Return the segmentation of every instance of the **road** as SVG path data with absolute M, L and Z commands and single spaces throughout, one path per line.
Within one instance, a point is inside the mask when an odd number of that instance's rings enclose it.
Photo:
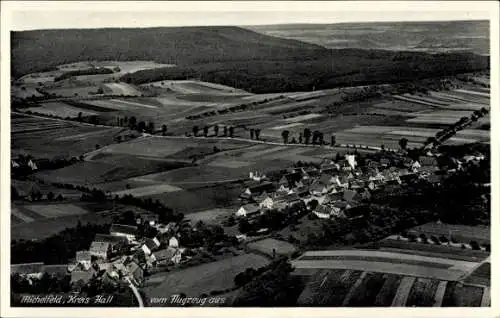
M 143 300 L 139 292 L 135 286 L 130 280 L 127 276 L 125 279 L 128 282 L 129 286 L 134 294 L 139 304 L 139 307 L 145 307 L 144 304 Z

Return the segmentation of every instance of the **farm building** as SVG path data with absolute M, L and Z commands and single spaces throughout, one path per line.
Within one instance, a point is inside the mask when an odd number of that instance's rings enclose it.
M 253 182 L 248 184 L 245 190 L 240 196 L 241 198 L 246 199 L 250 199 L 253 197 L 260 195 L 265 192 L 269 191 L 273 191 L 275 190 L 274 185 L 270 182 L 263 182 L 261 183 L 257 182 Z
M 89 249 L 91 256 L 96 256 L 94 257 L 100 258 L 107 259 L 111 251 L 111 246 L 109 243 L 103 242 L 97 242 L 93 241 Z
M 299 172 L 292 172 L 294 173 L 289 173 L 282 176 L 278 183 L 281 187 L 281 185 L 286 186 L 289 188 L 291 188 L 295 187 L 296 183 L 301 181 L 302 179 L 302 174 Z
M 76 263 L 79 264 L 80 264 L 86 269 L 90 268 L 91 264 L 91 255 L 90 251 L 77 251 L 76 254 Z
M 153 262 L 155 262 L 158 264 L 168 264 L 172 262 L 175 255 L 176 255 L 177 249 L 172 247 L 168 247 L 168 248 L 156 251 L 151 255 Z
M 137 227 L 133 226 L 117 224 L 113 224 L 110 229 L 110 234 L 114 236 L 126 237 L 129 242 L 134 241 L 136 238 L 137 231 Z
M 94 242 L 98 242 L 109 243 L 113 251 L 118 251 L 120 250 L 128 244 L 128 240 L 126 237 L 120 236 L 116 236 L 108 234 L 103 234 L 97 233 L 94 239 Z
M 176 248 L 178 248 L 179 247 L 179 243 L 178 239 L 174 236 L 169 239 L 169 247 Z
M 247 204 L 242 206 L 235 212 L 236 216 L 241 217 L 248 217 L 256 215 L 260 213 L 260 207 L 254 204 Z

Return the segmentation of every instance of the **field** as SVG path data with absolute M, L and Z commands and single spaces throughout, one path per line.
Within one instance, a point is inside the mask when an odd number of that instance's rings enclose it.
M 81 125 L 73 122 L 61 121 L 53 119 L 33 117 L 29 116 L 19 116 L 11 119 L 11 150 L 14 157 L 20 153 L 30 154 L 37 158 L 50 158 L 58 156 L 79 156 L 91 150 L 95 149 L 95 145 L 103 146 L 114 142 L 113 136 L 124 129 L 120 128 L 95 127 L 91 125 Z
M 105 94 L 114 95 L 136 96 L 140 96 L 142 94 L 140 90 L 129 84 L 123 83 L 105 83 L 107 84 L 103 84 L 103 87 Z
M 143 288 L 147 298 L 156 297 L 169 297 L 176 294 L 183 293 L 190 297 L 198 297 L 204 293 L 208 294 L 212 291 L 219 290 L 223 290 L 234 287 L 234 277 L 239 273 L 250 267 L 257 268 L 267 265 L 269 262 L 265 257 L 254 254 L 245 254 L 239 256 L 228 258 L 220 261 L 204 264 L 198 266 L 176 271 L 171 273 L 161 273 L 152 275 L 149 280 L 154 281 L 154 285 L 150 285 L 146 282 L 147 287 Z
M 458 278 L 466 272 L 471 270 L 477 263 L 443 258 L 431 257 L 401 253 L 377 251 L 359 250 L 339 250 L 335 251 L 308 251 L 292 262 L 296 268 L 313 269 L 323 268 L 342 269 L 351 269 L 365 271 L 374 271 L 383 273 L 403 275 L 410 275 L 447 280 L 453 280 Z
M 38 107 L 32 107 L 26 108 L 23 110 L 39 113 L 46 115 L 52 115 L 65 118 L 68 117 L 73 118 L 77 117 L 80 112 L 82 116 L 98 115 L 97 113 L 89 110 L 86 110 L 71 106 L 67 104 L 60 102 L 51 102 L 47 103 L 43 103 Z
M 287 242 L 278 240 L 271 238 L 267 238 L 265 239 L 249 243 L 247 247 L 252 250 L 256 250 L 272 257 L 273 255 L 273 250 L 275 250 L 277 255 L 290 255 L 297 250 L 296 249 L 295 246 Z
M 456 247 L 444 245 L 433 245 L 415 242 L 401 241 L 390 239 L 386 239 L 381 241 L 374 243 L 374 248 L 379 249 L 382 251 L 393 251 L 399 253 L 405 253 L 414 255 L 418 255 L 434 257 L 441 257 L 472 262 L 480 262 L 489 256 L 489 252 L 466 249 L 461 249 L 460 247 Z
M 441 223 L 428 223 L 423 225 L 412 228 L 410 231 L 414 231 L 419 234 L 421 233 L 425 234 L 429 236 L 434 236 L 439 237 L 442 235 L 449 237 L 450 236 L 458 242 L 463 243 L 468 243 L 471 241 L 475 240 L 479 243 L 490 243 L 491 232 L 490 227 L 482 226 L 473 226 L 457 225 Z
M 229 216 L 234 214 L 234 209 L 226 208 L 215 208 L 217 209 L 212 209 L 189 214 L 186 218 L 192 223 L 190 224 L 195 224 L 200 221 L 201 221 L 207 224 L 214 223 L 219 223 L 223 219 Z
M 484 262 L 467 277 L 464 281 L 466 283 L 476 285 L 490 286 L 491 284 L 491 263 L 489 262 Z
M 454 307 L 458 306 L 465 307 L 478 307 L 481 305 L 481 301 L 484 289 L 483 288 L 465 285 L 462 286 L 456 282 L 450 282 L 448 284 L 443 298 L 442 307 Z

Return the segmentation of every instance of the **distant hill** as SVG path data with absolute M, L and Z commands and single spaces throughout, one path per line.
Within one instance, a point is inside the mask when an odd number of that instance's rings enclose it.
M 163 80 L 177 80 L 189 78 L 199 78 L 205 81 L 226 85 L 255 93 L 298 91 L 346 86 L 398 82 L 431 77 L 454 75 L 460 73 L 489 69 L 489 58 L 468 53 L 444 54 L 429 54 L 421 52 L 398 52 L 386 50 L 383 42 L 378 42 L 376 37 L 357 38 L 358 43 L 370 46 L 377 42 L 377 49 L 360 49 L 355 46 L 338 49 L 329 49 L 317 44 L 306 43 L 293 39 L 284 39 L 257 33 L 240 27 L 193 27 L 171 28 L 58 30 L 48 30 L 12 32 L 12 74 L 16 77 L 33 72 L 51 69 L 60 64 L 89 60 L 152 60 L 159 63 L 176 64 L 176 67 L 150 69 L 124 75 L 121 79 L 129 83 L 138 84 Z M 313 27 L 303 28 L 305 35 L 312 38 L 319 31 Z M 358 34 L 366 33 L 366 27 L 357 27 Z M 390 41 L 397 43 L 399 37 L 393 34 Z M 413 42 L 420 43 L 415 35 Z
M 189 64 L 254 60 L 265 60 L 277 58 L 283 59 L 314 58 L 327 55 L 328 50 L 318 45 L 264 35 L 243 28 L 228 26 L 219 27 L 189 27 L 110 29 L 81 29 L 24 31 L 11 33 L 12 68 L 12 74 L 17 77 L 29 73 L 49 69 L 61 64 L 85 60 L 153 60 L 157 62 L 182 65 Z
M 429 52 L 436 52 L 459 51 L 485 55 L 489 55 L 489 21 L 449 21 L 427 22 L 387 22 L 365 23 L 317 24 L 295 24 L 281 25 L 251 26 L 246 28 L 269 35 L 317 44 L 329 48 L 353 48 L 398 50 L 415 50 Z

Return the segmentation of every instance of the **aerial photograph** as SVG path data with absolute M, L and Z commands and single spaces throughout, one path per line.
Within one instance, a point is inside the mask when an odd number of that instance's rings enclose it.
M 490 307 L 491 186 L 490 161 L 490 19 L 448 19 L 395 21 L 379 11 L 377 22 L 351 11 L 343 20 L 323 18 L 308 24 L 309 18 L 273 21 L 271 13 L 245 20 L 245 12 L 233 12 L 228 19 L 206 25 L 197 12 L 183 25 L 162 24 L 158 14 L 149 21 L 160 21 L 150 26 L 93 24 L 100 19 L 74 25 L 15 28 L 10 31 L 10 307 Z M 122 14 L 147 20 L 147 13 L 130 12 Z

